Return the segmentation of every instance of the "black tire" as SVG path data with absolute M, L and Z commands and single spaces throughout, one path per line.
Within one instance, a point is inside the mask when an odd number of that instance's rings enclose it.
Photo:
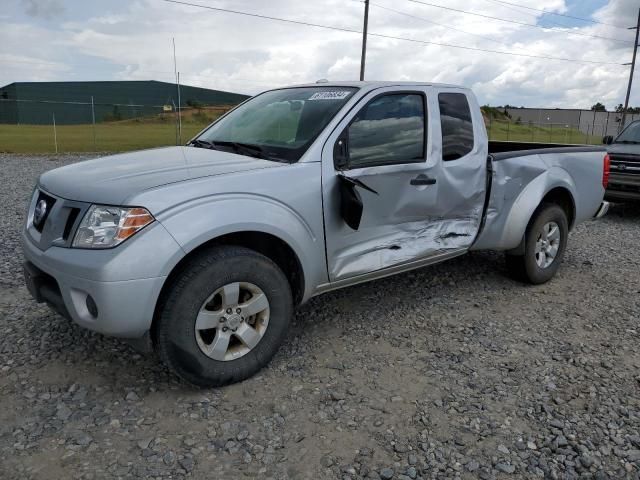
M 286 277 L 276 264 L 268 258 L 250 249 L 233 246 L 218 246 L 199 253 L 185 264 L 163 297 L 154 331 L 155 347 L 162 361 L 179 377 L 199 387 L 217 387 L 241 381 L 253 375 L 271 360 L 286 336 L 293 308 L 291 289 Z M 195 320 L 203 304 L 212 293 L 226 285 L 236 282 L 249 282 L 259 287 L 266 296 L 269 303 L 269 321 L 263 336 L 254 348 L 239 358 L 227 361 L 215 360 L 204 354 L 196 339 Z
M 512 277 L 521 281 L 533 284 L 541 284 L 550 280 L 556 273 L 561 263 L 566 248 L 568 236 L 568 221 L 566 212 L 557 204 L 543 203 L 536 211 L 526 230 L 524 255 L 506 255 L 507 269 Z M 558 225 L 560 233 L 559 248 L 551 264 L 544 268 L 538 265 L 535 252 L 536 244 L 544 226 L 552 221 Z

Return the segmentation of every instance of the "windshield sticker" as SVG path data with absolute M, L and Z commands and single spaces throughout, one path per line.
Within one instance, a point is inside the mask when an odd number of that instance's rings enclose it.
M 345 98 L 352 92 L 348 91 L 325 91 L 323 92 L 318 92 L 313 94 L 308 100 L 340 100 Z

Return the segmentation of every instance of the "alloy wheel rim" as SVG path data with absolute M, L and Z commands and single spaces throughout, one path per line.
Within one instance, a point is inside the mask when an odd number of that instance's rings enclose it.
M 555 260 L 559 251 L 561 239 L 560 229 L 558 224 L 555 222 L 547 222 L 542 228 L 536 241 L 535 250 L 535 257 L 537 265 L 541 268 L 548 268 Z
M 210 295 L 201 306 L 195 321 L 195 334 L 198 345 L 202 352 L 209 358 L 220 361 L 229 361 L 237 359 L 245 355 L 255 348 L 263 337 L 268 327 L 270 307 L 266 294 L 256 285 L 246 282 L 235 282 L 223 286 Z

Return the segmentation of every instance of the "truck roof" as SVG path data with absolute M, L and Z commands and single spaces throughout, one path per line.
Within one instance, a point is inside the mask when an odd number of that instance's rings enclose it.
M 458 88 L 468 90 L 468 88 L 457 85 L 439 83 L 429 82 L 405 81 L 318 81 L 313 83 L 298 84 L 287 86 L 290 87 L 356 87 L 367 90 L 377 88 L 395 86 L 428 86 L 454 88 Z

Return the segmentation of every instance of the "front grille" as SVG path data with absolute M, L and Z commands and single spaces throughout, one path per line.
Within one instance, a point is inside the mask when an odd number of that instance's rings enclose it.
M 64 199 L 39 189 L 34 194 L 29 211 L 29 222 L 27 229 L 32 240 L 39 249 L 44 250 L 52 246 L 63 247 L 70 247 L 75 232 L 82 217 L 89 207 L 87 203 Z M 37 206 L 40 201 L 46 202 L 46 209 L 42 215 L 36 214 Z M 45 205 L 41 204 L 41 210 Z
M 612 191 L 619 191 L 632 193 L 636 194 L 640 194 L 640 184 L 636 185 L 637 184 L 625 184 L 621 183 L 609 182 L 608 189 Z
M 609 154 L 611 162 L 610 167 L 612 173 L 621 173 L 633 175 L 640 175 L 640 155 L 612 153 L 614 154 Z
M 35 205 L 36 205 L 33 218 L 33 223 L 34 227 L 38 232 L 42 232 L 45 224 L 51 212 L 56 201 L 56 199 L 45 193 L 40 191 Z M 41 211 L 40 215 L 38 215 L 37 211 Z
M 72 231 L 74 225 L 77 219 L 80 212 L 80 208 L 71 208 L 69 212 L 63 233 L 63 240 L 67 241 Z

